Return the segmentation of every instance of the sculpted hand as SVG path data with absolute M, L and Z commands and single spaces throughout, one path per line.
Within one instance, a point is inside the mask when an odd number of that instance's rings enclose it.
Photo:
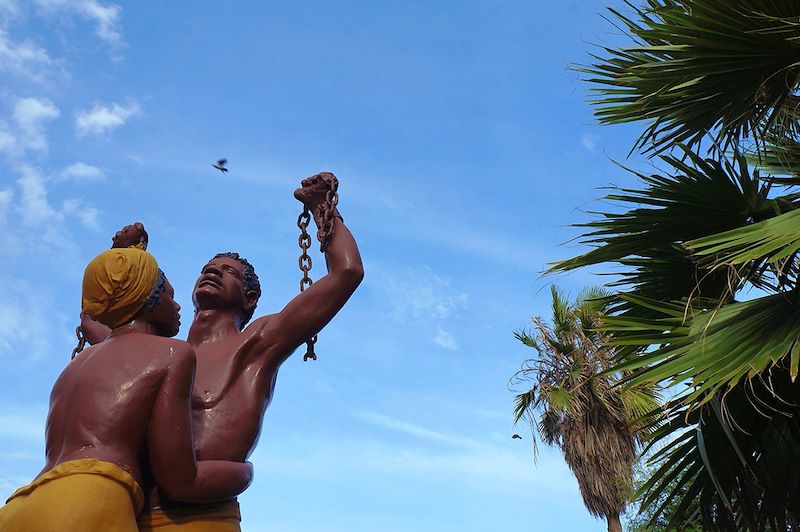
M 125 248 L 133 246 L 139 246 L 144 250 L 146 250 L 148 242 L 148 235 L 142 223 L 140 222 L 134 222 L 136 223 L 125 226 L 122 230 L 118 231 L 112 239 L 112 248 Z
M 318 209 L 326 200 L 328 192 L 332 189 L 329 184 L 331 180 L 337 179 L 331 172 L 323 172 L 301 180 L 301 188 L 296 189 L 294 193 L 295 198 L 302 202 L 312 212 Z

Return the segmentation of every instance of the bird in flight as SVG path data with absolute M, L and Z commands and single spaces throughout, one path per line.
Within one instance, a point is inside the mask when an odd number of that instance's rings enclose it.
M 228 173 L 228 169 L 225 166 L 227 162 L 227 160 L 223 158 L 212 164 L 213 167 L 219 170 L 224 173 Z
M 514 434 L 512 437 L 512 439 L 522 439 L 522 437 L 518 434 Z

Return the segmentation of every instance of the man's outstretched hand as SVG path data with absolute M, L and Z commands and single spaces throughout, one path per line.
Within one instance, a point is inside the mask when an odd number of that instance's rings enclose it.
M 125 248 L 133 246 L 141 246 L 145 251 L 148 243 L 148 235 L 142 223 L 140 222 L 136 222 L 126 226 L 115 234 L 115 235 L 112 239 L 112 248 Z
M 331 172 L 323 172 L 301 180 L 301 187 L 295 190 L 294 197 L 305 205 L 309 210 L 314 211 L 317 209 L 326 201 L 329 190 L 331 190 L 329 183 L 336 178 Z

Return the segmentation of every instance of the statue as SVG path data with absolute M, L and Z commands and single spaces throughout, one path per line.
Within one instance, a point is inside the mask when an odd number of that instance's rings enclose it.
M 197 364 L 193 391 L 193 429 L 198 460 L 225 460 L 244 462 L 257 445 L 263 416 L 271 400 L 278 370 L 284 361 L 304 342 L 309 344 L 313 356 L 313 338 L 343 307 L 363 279 L 363 268 L 356 243 L 331 199 L 335 192 L 336 177 L 329 173 L 321 173 L 304 180 L 294 194 L 313 217 L 321 235 L 329 273 L 311 285 L 305 274 L 301 286 L 301 292 L 278 313 L 259 317 L 247 325 L 253 315 L 260 293 L 258 279 L 250 263 L 235 253 L 223 253 L 214 257 L 203 267 L 194 287 L 192 297 L 196 312 L 186 341 L 196 350 Z M 222 503 L 204 505 L 179 503 L 163 489 L 155 488 L 150 493 L 150 505 L 139 518 L 140 530 L 160 532 L 200 530 L 226 532 L 240 530 L 240 513 L 235 498 Z M 101 341 L 107 332 L 84 318 L 82 325 L 90 343 Z M 126 235 L 147 242 L 145 231 L 128 226 Z M 301 259 L 301 268 L 306 274 L 311 262 Z
M 143 488 L 143 455 L 147 456 L 147 470 L 164 495 L 178 500 L 203 503 L 235 497 L 249 485 L 253 467 L 243 461 L 196 461 L 192 433 L 190 395 L 195 363 L 194 350 L 188 343 L 172 339 L 179 329 L 179 306 L 173 299 L 173 289 L 150 253 L 134 247 L 104 251 L 89 263 L 85 272 L 82 290 L 82 309 L 111 330 L 107 340 L 85 351 L 67 365 L 53 386 L 46 429 L 46 465 L 32 483 L 16 491 L 0 511 L 0 532 L 104 530 L 110 532 L 136 532 L 137 515 L 146 503 Z

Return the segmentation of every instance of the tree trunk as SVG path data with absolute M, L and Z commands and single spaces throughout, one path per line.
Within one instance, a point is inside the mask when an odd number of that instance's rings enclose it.
M 622 528 L 619 516 L 619 514 L 607 515 L 608 532 L 622 532 Z

